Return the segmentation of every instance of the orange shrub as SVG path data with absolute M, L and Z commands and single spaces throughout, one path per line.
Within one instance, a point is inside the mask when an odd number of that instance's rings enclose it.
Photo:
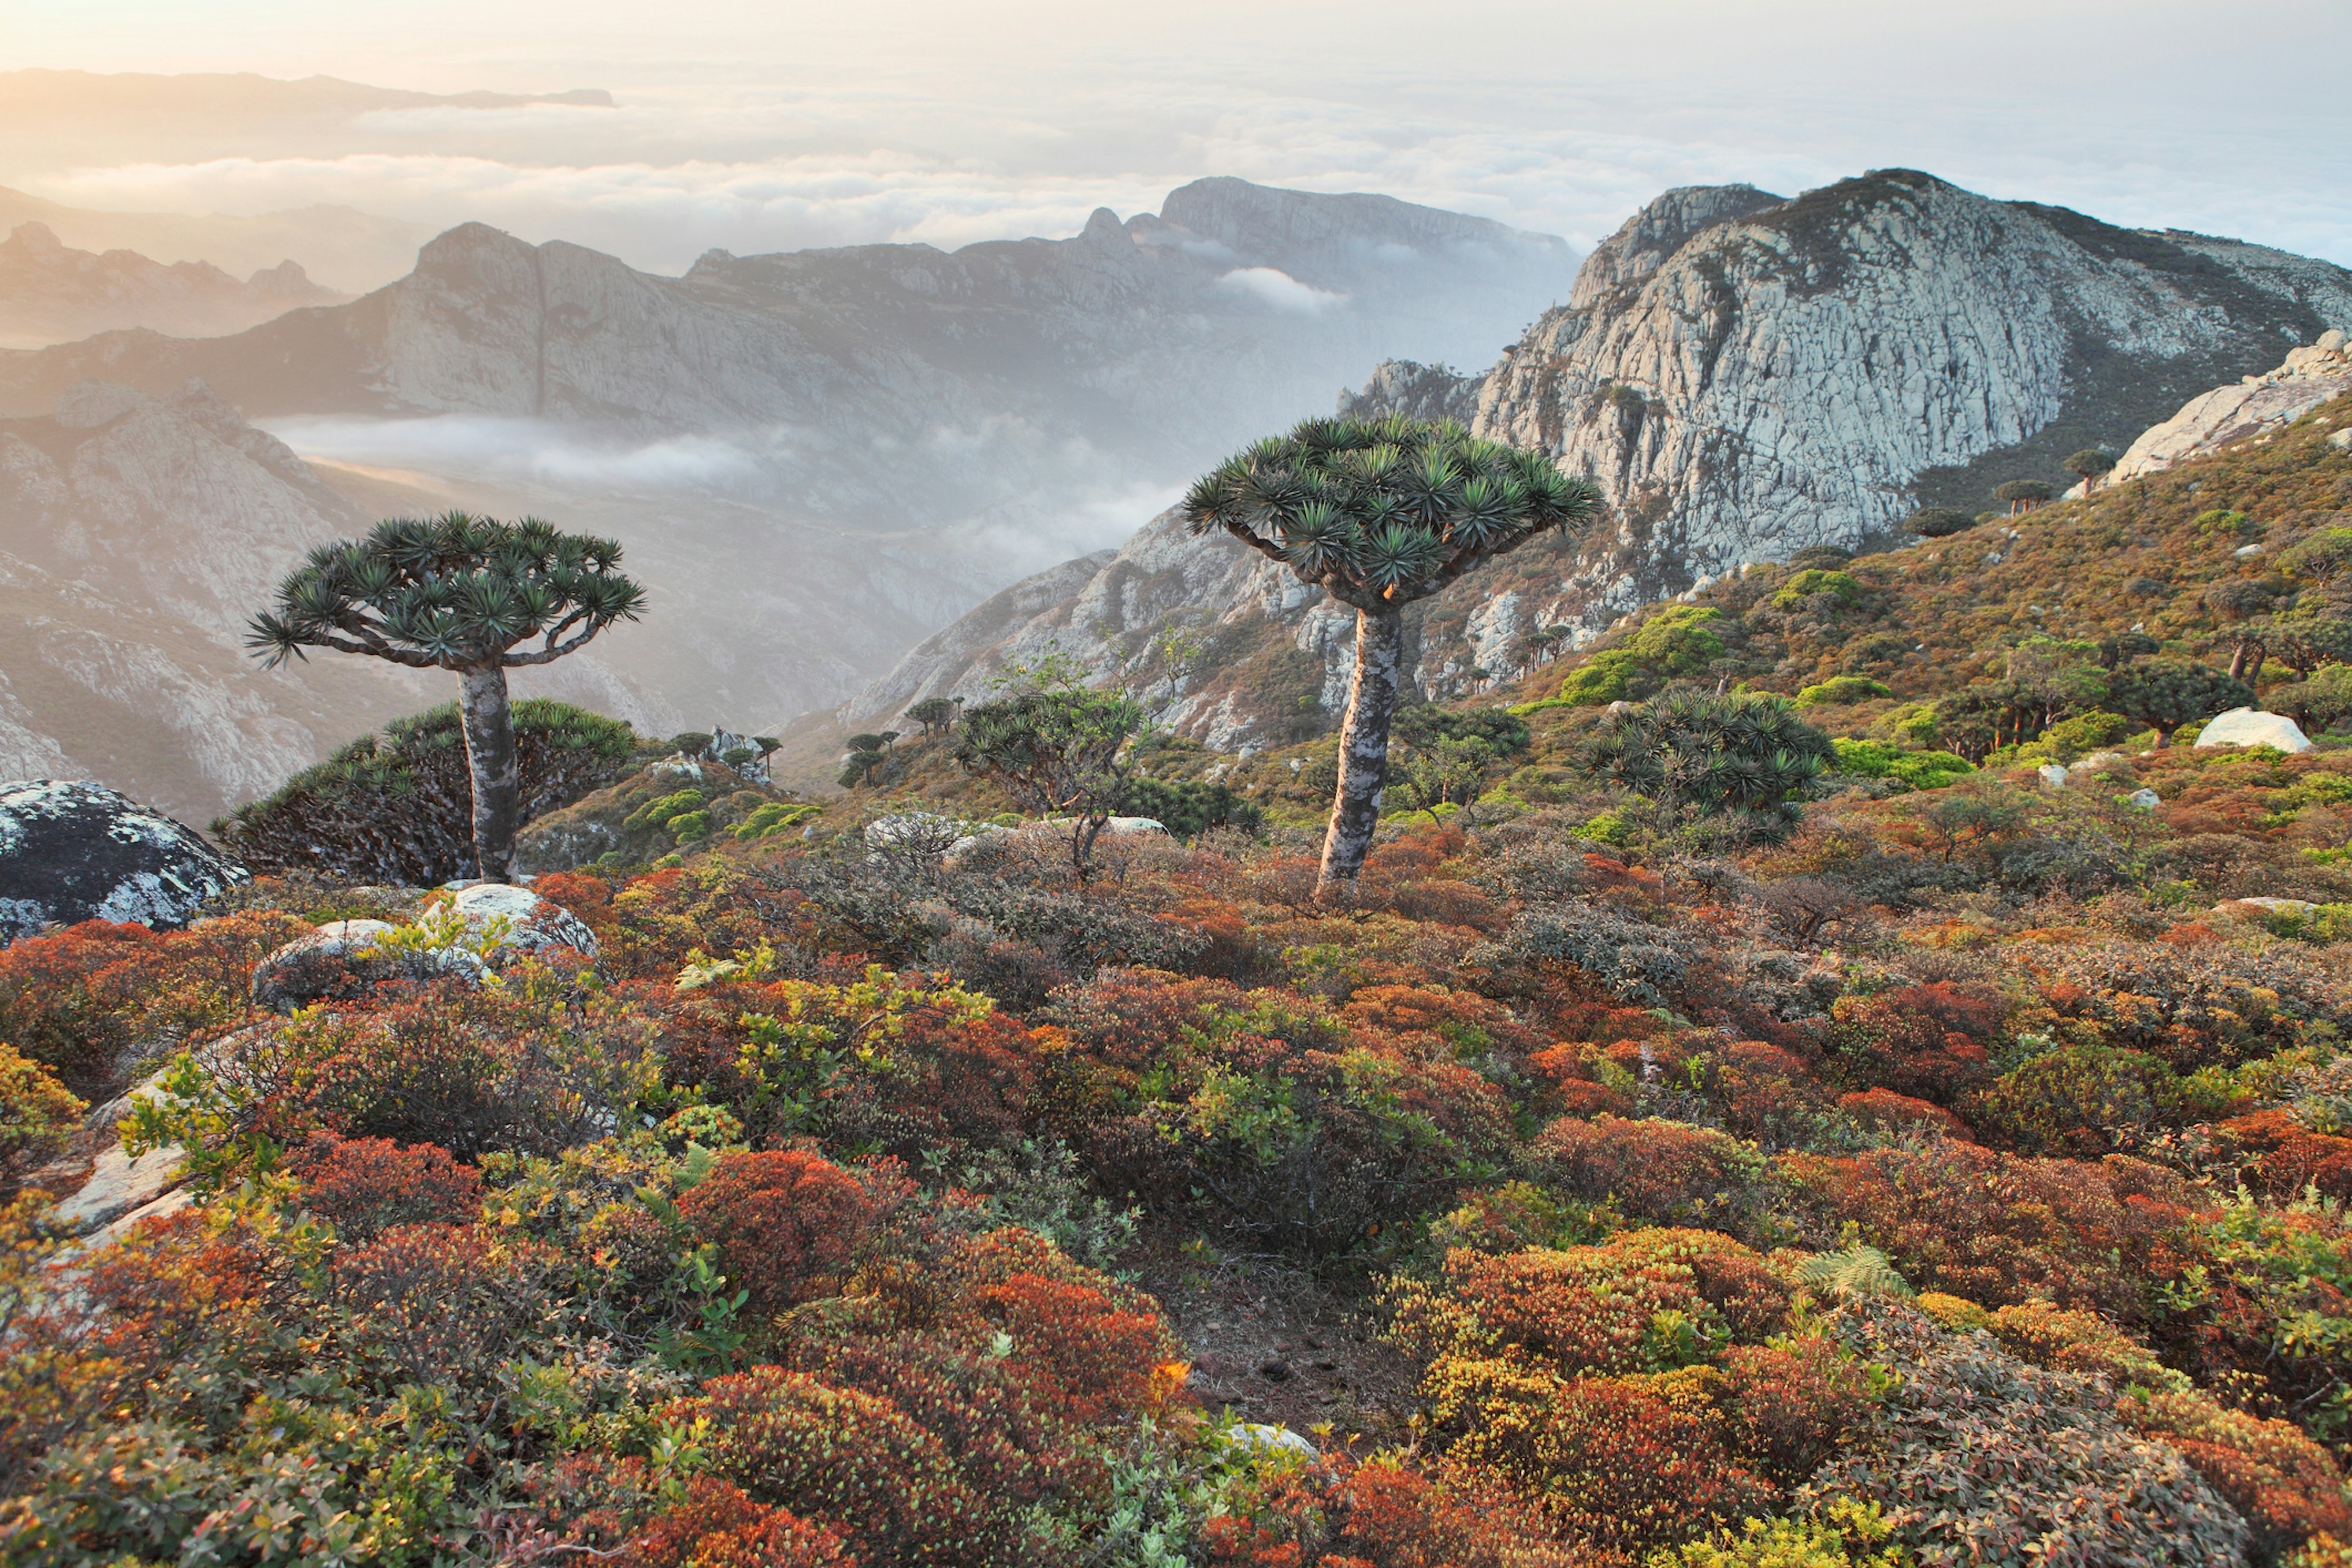
M 948 1326 L 965 1325 L 974 1341 L 983 1344 L 999 1331 L 1011 1336 L 1013 1348 L 1007 1363 L 1056 1418 L 1083 1424 L 1152 1409 L 1171 1393 L 1161 1370 L 1179 1361 L 1181 1351 L 1151 1298 L 1069 1259 L 1030 1231 L 1009 1227 L 970 1239 L 944 1260 L 940 1273 L 949 1282 Z
M 2004 1011 L 1999 1000 L 1943 982 L 1869 994 L 1842 996 L 1832 1005 L 1829 1044 L 1838 1074 L 1856 1089 L 1884 1088 L 1908 1097 L 1948 1103 L 1989 1075 L 1987 1045 L 1998 1035 Z
M 343 1237 L 362 1241 L 394 1226 L 432 1221 L 457 1223 L 472 1218 L 479 1206 L 480 1181 L 475 1171 L 453 1161 L 446 1151 L 430 1143 L 404 1146 L 381 1137 L 347 1140 L 320 1131 L 289 1158 L 289 1170 L 303 1183 L 302 1205 L 335 1225 Z
M 2116 1408 L 2126 1424 L 2175 1447 L 2254 1527 L 2256 1550 L 2266 1559 L 2294 1548 L 2315 1533 L 2352 1534 L 2352 1506 L 2347 1506 L 2341 1474 L 2329 1451 L 2289 1422 L 2224 1408 L 2201 1392 L 2141 1393 L 2127 1394 Z
M 2228 1120 L 2215 1129 L 2220 1135 L 2235 1142 L 2249 1157 L 2244 1175 L 2252 1190 L 2277 1200 L 2290 1201 L 2314 1184 L 2323 1195 L 2341 1200 L 2352 1197 L 2352 1138 L 2315 1131 L 2297 1121 L 2290 1111 L 2273 1109 Z
M 2092 1306 L 2136 1321 L 2156 1310 L 2155 1292 L 2184 1267 L 2191 1190 L 2170 1172 L 2118 1155 L 2095 1163 L 2023 1158 L 1948 1140 L 1925 1150 L 1884 1149 L 1848 1158 L 1795 1155 L 1784 1158 L 1781 1168 L 1825 1208 L 1832 1222 L 1855 1222 L 1865 1240 L 1885 1252 L 1910 1283 L 1994 1305 L 2042 1297 L 2068 1306 Z
M 1860 1121 L 1888 1131 L 1916 1130 L 1965 1140 L 1970 1136 L 1966 1123 L 1956 1114 L 1931 1102 L 1906 1096 L 1884 1088 L 1843 1094 L 1838 1100 L 1839 1107 Z
M 336 1255 L 332 1266 L 334 1297 L 355 1315 L 360 1331 L 383 1348 L 410 1383 L 480 1385 L 509 1354 L 547 1300 L 537 1259 L 522 1247 L 501 1246 L 474 1228 L 428 1223 L 394 1226 L 363 1246 Z
M 708 1177 L 680 1196 L 678 1209 L 705 1238 L 718 1244 L 727 1278 L 751 1293 L 750 1309 L 763 1315 L 780 1312 L 812 1296 L 823 1294 L 864 1243 L 884 1205 L 857 1176 L 807 1151 L 732 1152 L 719 1157 Z
M 1528 1149 L 1528 1160 L 1545 1179 L 1593 1202 L 1612 1197 L 1628 1215 L 1658 1223 L 1732 1226 L 1757 1208 L 1769 1177 L 1769 1164 L 1756 1151 L 1718 1131 L 1657 1120 L 1630 1121 L 1604 1114 L 1586 1122 L 1568 1116 L 1550 1123 Z
M 701 1394 L 669 1406 L 666 1418 L 681 1426 L 707 1418 L 711 1428 L 705 1450 L 713 1473 L 740 1486 L 754 1500 L 830 1527 L 866 1564 L 938 1564 L 944 1568 L 987 1568 L 1015 1527 L 999 1506 L 979 1493 L 946 1446 L 884 1397 L 829 1385 L 807 1374 L 766 1366 L 708 1381 Z
M 656 1518 L 628 1542 L 619 1559 L 622 1568 L 858 1568 L 837 1531 L 755 1501 L 732 1483 L 699 1476 L 688 1484 L 686 1500 Z

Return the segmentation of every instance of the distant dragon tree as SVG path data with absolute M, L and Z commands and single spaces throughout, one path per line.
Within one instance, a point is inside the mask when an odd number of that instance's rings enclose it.
M 455 510 L 436 519 L 383 521 L 362 540 L 320 546 L 280 584 L 274 608 L 253 618 L 247 646 L 274 668 L 314 647 L 359 654 L 413 668 L 456 672 L 472 792 L 474 847 L 479 876 L 502 881 L 510 876 L 520 814 L 520 772 L 506 670 L 549 663 L 577 650 L 614 621 L 638 618 L 646 603 L 641 587 L 616 570 L 622 551 L 614 541 L 566 534 L 538 518 L 509 523 Z
M 1549 530 L 1582 526 L 1599 513 L 1602 497 L 1592 482 L 1563 474 L 1541 455 L 1472 437 L 1457 424 L 1391 416 L 1374 421 L 1320 419 L 1303 422 L 1287 437 L 1266 439 L 1229 459 L 1192 486 L 1181 506 L 1195 532 L 1221 528 L 1358 611 L 1355 668 L 1344 721 L 1337 790 L 1321 862 L 1318 892 L 1328 897 L 1353 887 L 1376 826 L 1402 663 L 1403 607 Z

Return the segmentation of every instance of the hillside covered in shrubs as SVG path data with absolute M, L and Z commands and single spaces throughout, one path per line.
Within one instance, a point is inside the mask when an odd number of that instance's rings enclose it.
M 336 866 L 262 877 L 179 932 L 88 922 L 0 951 L 0 1166 L 15 1194 L 0 1268 L 0 1557 L 13 1563 L 1244 1565 L 1263 1568 L 2343 1563 L 2352 1559 L 2352 749 L 2194 748 L 2193 728 L 2244 691 L 2329 730 L 2336 551 L 2352 463 L 2311 424 L 2271 442 L 1885 555 L 1761 568 L 1646 614 L 1472 705 L 1403 710 L 1382 829 L 1350 898 L 1316 898 L 1328 740 L 1236 759 L 1165 737 L 1117 746 L 1115 809 L 1151 805 L 1175 833 L 1108 827 L 1080 855 L 951 720 L 882 742 L 844 798 L 802 803 L 724 763 L 565 728 L 598 761 L 523 837 L 535 890 L 591 929 L 597 946 L 275 1014 L 249 999 L 255 964 L 325 921 L 383 918 L 401 952 L 456 940 L 425 890 Z M 121 1136 L 185 1150 L 193 1202 L 93 1248 L 49 1217 L 111 1133 L 82 1114 L 163 1067 Z

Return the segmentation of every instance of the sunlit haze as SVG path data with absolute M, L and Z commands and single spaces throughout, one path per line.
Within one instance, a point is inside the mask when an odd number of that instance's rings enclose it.
M 0 66 L 95 72 L 313 74 L 430 93 L 609 91 L 614 107 L 390 108 L 329 123 L 278 112 L 247 83 L 187 99 L 125 99 L 106 82 L 28 81 L 0 100 L 0 183 L 73 207 L 249 215 L 327 202 L 431 228 L 478 218 L 535 240 L 562 237 L 672 272 L 709 247 L 752 252 L 884 239 L 939 243 L 1074 231 L 1095 206 L 1150 210 L 1171 186 L 1212 173 L 1315 190 L 1374 190 L 1591 243 L 1664 185 L 1738 180 L 1787 193 L 1874 166 L 1917 166 L 1987 194 L 2068 205 L 2129 226 L 2193 227 L 2352 262 L 2352 181 L 2336 75 L 2352 40 L 2352 7 L 2320 0 L 2268 5 L 2246 26 L 2212 5 L 2003 3 L 1937 7 L 1847 4 L 1394 4 L 942 5 L 417 3 L 378 8 L 258 0 L 20 0 L 0 12 Z

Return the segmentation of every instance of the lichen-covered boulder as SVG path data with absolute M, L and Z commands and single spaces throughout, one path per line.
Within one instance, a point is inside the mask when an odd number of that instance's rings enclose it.
M 0 784 L 0 946 L 54 924 L 99 919 L 165 929 L 186 925 L 205 901 L 248 877 L 245 868 L 185 826 L 102 786 L 84 781 L 23 781 Z
M 331 922 L 274 951 L 255 966 L 250 993 L 254 1005 L 286 1013 L 321 1001 L 354 1001 L 365 998 L 376 984 L 394 980 L 422 981 L 453 975 L 478 980 L 486 968 L 481 959 L 466 946 L 449 945 L 423 950 L 384 946 L 378 939 L 397 928 L 379 920 L 350 920 Z
M 466 923 L 465 945 L 479 952 L 490 968 L 501 970 L 528 956 L 546 957 L 562 950 L 593 960 L 600 950 L 597 939 L 586 924 L 562 907 L 538 896 L 526 887 L 501 883 L 475 883 L 457 891 L 453 907 Z
M 2313 750 L 2313 742 L 2289 716 L 2247 708 L 2237 708 L 2215 716 L 2202 727 L 2194 743 L 2197 750 L 2224 744 L 2272 747 L 2292 754 Z

